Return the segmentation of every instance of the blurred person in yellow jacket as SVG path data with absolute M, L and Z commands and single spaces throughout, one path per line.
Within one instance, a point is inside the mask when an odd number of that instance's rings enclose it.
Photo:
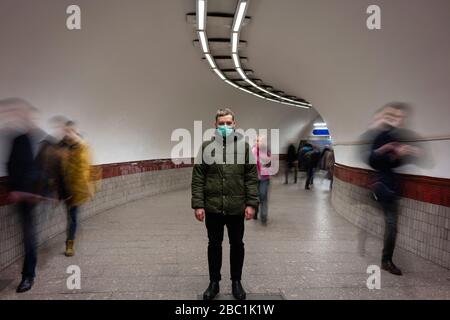
M 58 144 L 62 151 L 62 162 L 64 186 L 64 199 L 67 207 L 68 215 L 68 229 L 65 256 L 74 256 L 74 243 L 77 227 L 77 219 L 80 206 L 92 198 L 94 193 L 94 185 L 90 182 L 92 181 L 91 162 L 91 158 L 88 145 L 77 131 L 73 121 L 67 121 L 63 128 L 64 136 Z

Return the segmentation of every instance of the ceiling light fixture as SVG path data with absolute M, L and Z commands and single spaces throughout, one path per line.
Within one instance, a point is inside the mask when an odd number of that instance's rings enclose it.
M 205 56 L 212 69 L 218 68 L 217 67 L 211 55 L 212 54 L 207 53 L 206 55 L 205 53 Z
M 235 68 L 241 68 L 239 56 L 235 53 L 233 53 L 232 56 L 233 61 L 235 66 Z
M 247 6 L 247 4 L 248 4 L 246 0 L 240 0 L 238 5 L 238 9 L 237 13 L 236 18 L 233 25 L 233 32 L 237 32 L 240 30 L 242 23 L 243 19 L 244 19 Z
M 241 69 L 243 68 L 238 67 L 240 68 L 236 68 L 237 71 L 241 77 L 241 78 L 245 80 L 246 78 L 247 80 L 247 77 L 243 70 Z
M 238 72 L 241 78 L 258 90 L 263 92 L 275 98 L 268 101 L 271 101 L 288 105 L 305 106 L 311 106 L 309 105 L 292 99 L 286 98 L 271 92 L 259 86 L 252 81 L 248 79 L 246 74 L 243 72 L 238 52 L 239 34 L 242 24 L 248 5 L 247 0 L 240 0 L 238 4 L 233 24 L 231 36 L 231 52 L 236 71 Z M 267 100 L 268 98 L 260 96 Z
M 232 82 L 228 80 L 225 80 L 226 83 L 234 87 L 239 89 L 240 87 Z
M 232 53 L 237 53 L 238 51 L 239 35 L 238 33 L 232 33 Z
M 311 105 L 280 96 L 265 89 L 259 86 L 254 82 L 248 78 L 240 62 L 240 58 L 238 53 L 239 41 L 239 33 L 244 21 L 247 8 L 248 8 L 248 0 L 240 0 L 238 4 L 232 28 L 231 39 L 231 46 L 232 58 L 235 66 L 235 70 L 239 73 L 240 77 L 252 86 L 258 90 L 272 96 L 277 99 L 269 98 L 260 94 L 247 89 L 238 85 L 232 81 L 230 81 L 218 67 L 212 54 L 210 53 L 208 40 L 206 32 L 207 14 L 207 0 L 197 0 L 197 29 L 198 37 L 203 53 L 211 68 L 217 75 L 222 80 L 229 85 L 242 91 L 265 100 L 281 104 L 305 108 L 309 108 Z
M 199 40 L 201 44 L 202 50 L 204 53 L 208 53 L 209 52 L 208 43 L 206 37 L 206 35 L 204 31 L 200 31 L 198 32 L 199 38 Z
M 199 0 L 197 3 L 197 22 L 198 22 L 197 26 L 198 30 L 204 31 L 205 30 L 206 12 L 206 5 L 205 0 Z
M 222 80 L 226 80 L 226 78 L 220 70 L 216 68 L 213 69 L 213 70 Z

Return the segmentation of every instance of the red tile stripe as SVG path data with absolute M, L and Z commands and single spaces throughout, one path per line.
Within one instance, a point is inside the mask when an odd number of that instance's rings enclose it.
M 101 179 L 106 179 L 120 176 L 151 171 L 165 170 L 189 167 L 193 167 L 193 159 L 184 159 L 186 163 L 176 164 L 170 159 L 153 159 L 155 160 L 150 160 L 126 162 L 97 165 L 93 167 L 101 171 Z M 0 206 L 9 204 L 7 197 L 7 177 L 0 177 Z
M 423 202 L 450 207 L 450 179 L 404 174 L 400 174 L 398 175 L 401 180 L 401 194 L 403 197 L 412 199 Z M 361 187 L 368 188 L 374 178 L 374 171 L 346 166 L 341 164 L 335 164 L 334 176 L 341 180 Z

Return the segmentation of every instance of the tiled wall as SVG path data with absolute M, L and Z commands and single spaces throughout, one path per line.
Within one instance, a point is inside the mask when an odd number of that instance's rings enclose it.
M 450 208 L 446 194 L 447 190 L 444 181 L 434 182 L 429 182 L 425 179 L 420 180 L 422 185 L 418 185 L 416 177 L 403 177 L 402 197 L 399 202 L 399 212 L 397 246 L 405 249 L 445 267 L 450 269 Z M 371 180 L 370 173 L 338 165 L 335 175 L 332 196 L 332 203 L 337 212 L 354 224 L 377 236 L 382 237 L 384 233 L 384 216 L 378 203 L 374 199 L 366 183 Z M 435 190 L 437 183 L 440 187 L 439 192 L 435 192 L 433 197 L 430 197 L 427 190 Z M 421 190 L 421 194 L 411 191 L 411 188 Z M 427 203 L 424 199 L 431 199 Z
M 188 165 L 175 165 L 169 160 L 152 160 L 139 162 L 111 164 L 101 166 L 103 173 L 103 178 L 100 182 L 100 189 L 93 200 L 84 205 L 80 213 L 80 220 L 84 220 L 90 216 L 137 199 L 179 189 L 189 188 L 191 181 L 192 168 Z M 0 270 L 7 266 L 23 255 L 22 233 L 20 227 L 19 216 L 12 205 L 5 202 L 5 193 L 2 194 L 3 205 L 0 204 Z M 56 208 L 50 204 L 40 204 L 35 212 L 39 245 L 43 243 L 52 237 L 65 231 L 67 224 L 67 216 L 61 203 Z

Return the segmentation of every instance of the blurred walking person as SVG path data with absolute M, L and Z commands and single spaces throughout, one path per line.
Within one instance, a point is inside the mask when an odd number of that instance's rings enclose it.
M 294 172 L 294 183 L 297 183 L 297 176 L 298 172 L 297 163 L 297 154 L 296 149 L 293 143 L 290 143 L 287 150 L 287 154 L 285 172 L 285 184 L 288 184 L 288 178 L 291 171 L 292 169 Z
M 315 170 L 320 160 L 320 152 L 313 147 L 310 143 L 306 143 L 299 153 L 299 161 L 301 161 L 306 171 L 305 189 L 310 191 L 310 187 L 314 181 L 314 176 Z
M 327 173 L 326 176 L 330 181 L 330 190 L 332 189 L 334 173 L 334 167 L 335 161 L 334 152 L 332 149 L 328 148 L 324 151 L 323 156 L 323 163 L 324 169 Z
M 395 247 L 397 234 L 398 212 L 399 182 L 394 170 L 405 163 L 408 158 L 420 156 L 421 150 L 408 144 L 402 142 L 401 133 L 404 122 L 411 108 L 407 104 L 394 102 L 389 104 L 382 108 L 381 112 L 377 112 L 377 119 L 378 123 L 377 128 L 371 128 L 370 132 L 375 133 L 371 146 L 368 162 L 371 167 L 376 170 L 376 180 L 372 187 L 375 198 L 381 205 L 385 218 L 385 223 L 384 242 L 382 256 L 382 269 L 387 271 L 395 275 L 402 275 L 401 270 L 394 264 L 392 260 Z
M 272 165 L 271 160 L 271 154 L 267 144 L 267 140 L 265 136 L 258 136 L 256 140 L 256 144 L 253 146 L 252 151 L 256 161 L 258 172 L 258 187 L 260 204 L 259 205 L 259 211 L 262 224 L 266 225 L 268 217 L 268 198 L 269 192 L 271 171 L 270 170 Z M 254 219 L 257 219 L 257 212 L 254 216 Z
M 41 183 L 42 173 L 42 165 L 39 161 L 40 145 L 46 134 L 36 125 L 35 120 L 37 109 L 24 100 L 19 98 L 8 98 L 10 99 L 0 100 L 0 108 L 8 108 L 10 111 L 12 128 L 15 136 L 12 140 L 10 152 L 7 162 L 9 200 L 16 205 L 20 218 L 23 233 L 24 249 L 25 254 L 22 271 L 22 279 L 16 291 L 20 293 L 30 290 L 32 288 L 36 274 L 37 254 L 37 246 L 35 212 L 35 208 L 39 201 L 44 199 L 40 194 L 39 187 Z
M 91 179 L 91 157 L 88 145 L 77 131 L 73 121 L 66 121 L 62 126 L 63 137 L 58 145 L 62 152 L 62 161 L 64 188 L 63 188 L 65 203 L 67 208 L 68 220 L 68 226 L 65 255 L 69 257 L 75 254 L 74 244 L 76 236 L 80 206 L 92 198 L 94 193 L 94 186 Z

